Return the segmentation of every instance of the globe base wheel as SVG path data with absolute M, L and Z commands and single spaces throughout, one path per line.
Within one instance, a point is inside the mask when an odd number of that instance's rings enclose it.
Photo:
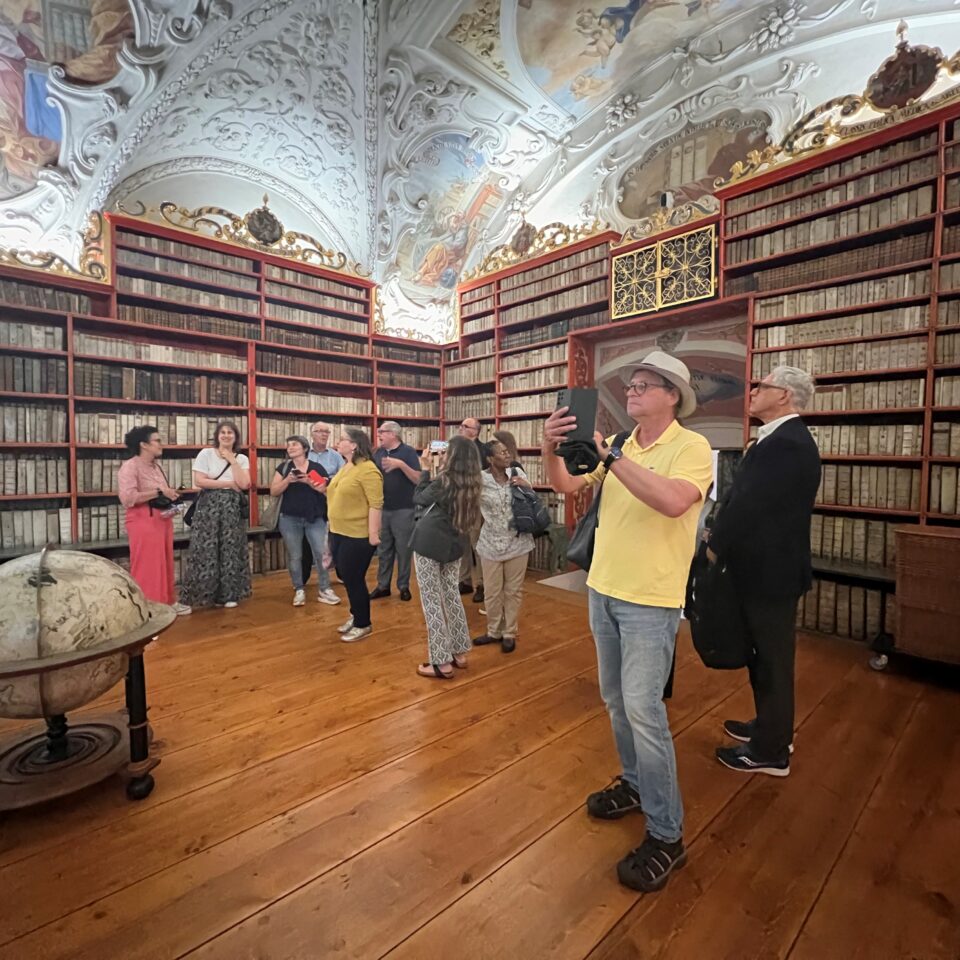
M 141 800 L 146 798 L 153 791 L 155 784 L 153 776 L 148 774 L 142 776 L 133 778 L 127 783 L 126 792 L 129 799 L 134 800 Z
M 874 670 L 879 672 L 885 670 L 889 663 L 889 657 L 885 654 L 877 654 L 869 659 L 869 666 Z

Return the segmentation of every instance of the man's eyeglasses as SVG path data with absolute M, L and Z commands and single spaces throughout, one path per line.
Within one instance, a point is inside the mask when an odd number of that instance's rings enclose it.
M 790 389 L 785 387 L 770 383 L 762 382 L 755 385 L 752 389 L 758 391 L 764 389 L 777 389 L 786 391 Z
M 654 383 L 642 381 L 638 382 L 632 382 L 623 386 L 624 393 L 629 396 L 631 394 L 638 396 L 642 396 L 649 388 L 658 388 L 669 389 L 669 385 L 662 383 Z

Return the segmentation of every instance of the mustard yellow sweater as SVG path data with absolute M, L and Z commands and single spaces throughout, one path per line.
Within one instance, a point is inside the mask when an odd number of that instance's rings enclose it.
M 383 476 L 373 461 L 362 461 L 358 464 L 349 465 L 340 469 L 331 480 L 327 489 L 329 526 L 330 532 L 353 538 L 368 538 L 368 510 L 383 508 Z

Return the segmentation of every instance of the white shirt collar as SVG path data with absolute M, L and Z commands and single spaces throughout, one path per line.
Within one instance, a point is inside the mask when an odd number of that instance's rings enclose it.
M 781 417 L 760 426 L 758 432 L 757 442 L 760 442 L 770 435 L 786 422 L 799 416 L 796 412 Z

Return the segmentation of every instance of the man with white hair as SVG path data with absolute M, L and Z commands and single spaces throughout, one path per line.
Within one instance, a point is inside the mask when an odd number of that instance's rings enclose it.
M 411 600 L 410 584 L 412 551 L 410 544 L 414 526 L 414 512 L 413 493 L 421 478 L 420 456 L 412 447 L 402 442 L 402 430 L 398 421 L 383 421 L 377 432 L 379 445 L 374 454 L 374 459 L 384 478 L 383 486 L 384 498 L 381 526 L 381 537 L 378 549 L 378 566 L 377 587 L 369 594 L 372 600 L 390 596 L 394 559 L 397 567 L 397 585 L 401 602 Z
M 748 667 L 757 716 L 752 721 L 725 720 L 724 732 L 741 745 L 716 748 L 717 760 L 733 770 L 785 777 L 789 774 L 794 722 L 795 617 L 799 598 L 811 586 L 810 522 L 822 471 L 817 445 L 798 413 L 808 405 L 815 391 L 812 377 L 797 367 L 778 366 L 750 391 L 749 415 L 761 422 L 756 442 L 748 448 L 729 492 L 725 495 L 710 535 L 708 558 L 730 570 L 753 651 Z
M 695 544 L 698 518 L 703 499 L 712 482 L 712 455 L 706 438 L 681 426 L 677 418 L 690 416 L 698 406 L 687 366 L 678 359 L 656 349 L 624 371 L 629 377 L 624 385 L 627 413 L 635 425 L 622 443 L 594 434 L 601 465 L 585 476 L 570 476 L 555 450 L 576 422 L 561 407 L 546 420 L 542 453 L 548 481 L 558 493 L 573 494 L 587 486 L 603 485 L 588 585 L 590 626 L 596 643 L 600 691 L 608 712 L 623 771 L 618 780 L 587 798 L 587 811 L 593 817 L 609 821 L 642 811 L 646 818 L 646 839 L 618 863 L 618 878 L 624 885 L 646 892 L 658 891 L 688 858 L 683 843 L 683 812 L 673 743 L 663 696 L 672 668 L 678 625 Z

